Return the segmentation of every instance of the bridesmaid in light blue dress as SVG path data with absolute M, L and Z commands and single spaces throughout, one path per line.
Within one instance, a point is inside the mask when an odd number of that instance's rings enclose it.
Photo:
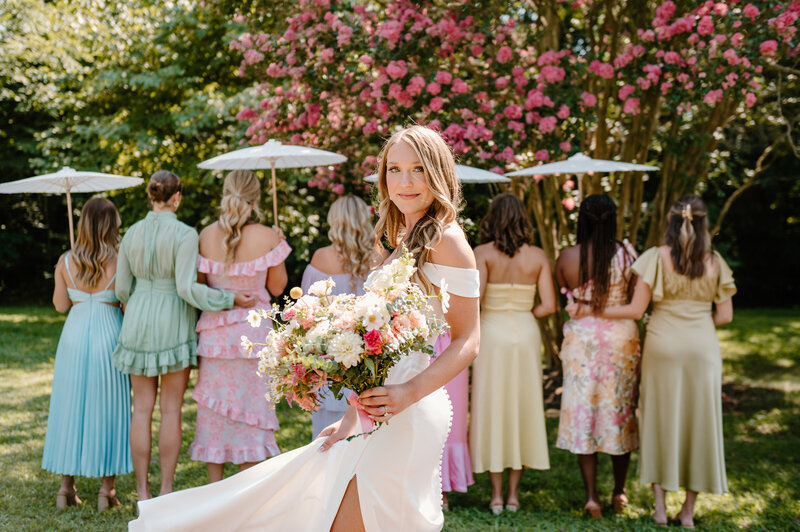
M 75 490 L 74 476 L 102 477 L 102 485 L 98 494 L 98 510 L 105 510 L 119 504 L 115 497 L 115 476 L 132 471 L 131 453 L 128 442 L 131 413 L 130 383 L 128 377 L 112 366 L 111 356 L 117 345 L 123 317 L 113 287 L 116 274 L 116 251 L 119 241 L 119 216 L 113 204 L 105 198 L 94 198 L 85 203 L 78 226 L 78 237 L 73 251 L 63 254 L 56 268 L 53 304 L 59 312 L 69 312 L 57 347 L 48 421 L 42 463 L 43 469 L 62 475 L 62 483 L 56 499 L 59 508 L 82 503 Z

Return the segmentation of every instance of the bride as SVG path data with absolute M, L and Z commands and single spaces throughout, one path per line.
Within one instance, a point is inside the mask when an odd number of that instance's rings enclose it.
M 456 219 L 461 197 L 451 150 L 438 133 L 422 126 L 411 126 L 392 135 L 381 151 L 379 171 L 379 217 L 375 234 L 397 249 L 403 242 L 417 259 L 417 282 L 429 293 L 437 292 L 443 279 L 451 302 L 445 318 L 450 326 L 451 344 L 430 365 L 428 354 L 414 353 L 401 359 L 390 371 L 386 385 L 363 392 L 359 400 L 373 420 L 389 422 L 374 434 L 346 441 L 347 437 L 360 432 L 356 410 L 351 406 L 342 419 L 323 430 L 313 443 L 267 460 L 223 481 L 139 502 L 140 518 L 128 524 L 131 531 L 247 530 L 370 531 L 407 529 L 417 531 L 441 530 L 444 521 L 441 505 L 440 459 L 449 430 L 451 406 L 443 386 L 466 368 L 477 355 L 479 343 L 479 277 L 472 251 Z

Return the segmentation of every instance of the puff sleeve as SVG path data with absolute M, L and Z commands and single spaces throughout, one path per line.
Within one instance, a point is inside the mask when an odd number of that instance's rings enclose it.
M 727 264 L 720 254 L 715 251 L 714 253 L 718 262 L 719 270 L 719 279 L 714 301 L 716 303 L 721 303 L 727 300 L 737 292 L 731 268 Z
M 653 247 L 644 252 L 632 265 L 632 270 L 646 282 L 652 291 L 652 302 L 658 302 L 662 300 L 664 292 L 663 283 L 663 266 L 660 253 L 658 247 Z

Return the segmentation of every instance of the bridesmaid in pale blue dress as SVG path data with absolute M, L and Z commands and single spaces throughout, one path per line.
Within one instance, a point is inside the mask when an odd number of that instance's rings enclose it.
M 43 469 L 62 475 L 61 487 L 56 496 L 57 508 L 81 504 L 75 489 L 74 476 L 102 477 L 102 484 L 98 494 L 98 511 L 120 504 L 115 497 L 115 475 L 132 472 L 132 460 L 128 441 L 131 412 L 130 384 L 129 377 L 112 366 L 111 355 L 117 345 L 123 317 L 114 290 L 120 219 L 114 204 L 103 198 L 93 198 L 84 205 L 79 222 L 77 239 L 74 250 L 61 256 L 56 267 L 53 303 L 58 312 L 69 312 L 57 347 L 48 421 L 42 463 Z
M 339 197 L 330 207 L 327 218 L 329 229 L 328 236 L 332 244 L 317 250 L 304 272 L 301 285 L 303 292 L 307 293 L 310 286 L 315 282 L 330 278 L 336 283 L 332 291 L 334 295 L 348 293 L 359 295 L 364 293 L 363 286 L 367 273 L 381 262 L 383 257 L 377 249 L 369 208 L 363 200 L 353 195 Z M 342 418 L 348 407 L 346 399 L 347 390 L 341 399 L 337 399 L 328 388 L 324 387 L 320 392 L 320 408 L 312 413 L 312 439 L 316 438 L 323 429 Z

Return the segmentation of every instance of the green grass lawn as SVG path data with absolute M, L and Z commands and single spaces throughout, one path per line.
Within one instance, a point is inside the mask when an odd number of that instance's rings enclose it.
M 710 530 L 800 530 L 800 310 L 749 310 L 738 312 L 733 323 L 719 331 L 724 359 L 724 427 L 730 495 L 701 495 L 697 507 L 697 529 Z M 86 504 L 60 511 L 54 506 L 60 478 L 40 468 L 46 425 L 54 355 L 64 317 L 45 307 L 0 307 L 0 530 L 124 530 L 127 521 L 135 516 L 135 486 L 133 474 L 120 476 L 116 486 L 123 506 L 102 514 L 95 510 L 99 479 L 77 478 L 78 490 Z M 657 530 L 650 520 L 651 491 L 636 480 L 638 454 L 634 453 L 628 491 L 631 504 L 624 515 L 594 522 L 582 517 L 583 490 L 575 457 L 554 447 L 558 418 L 549 418 L 547 424 L 551 453 L 551 470 L 524 472 L 520 512 L 493 517 L 488 511 L 489 490 L 487 474 L 476 475 L 476 483 L 467 494 L 451 494 L 445 530 Z M 183 416 L 184 440 L 176 475 L 177 490 L 199 485 L 206 481 L 205 465 L 188 459 L 187 449 L 192 440 L 196 406 L 187 390 Z M 281 426 L 276 439 L 285 451 L 307 443 L 310 437 L 310 414 L 279 406 L 278 414 Z M 599 487 L 605 499 L 610 499 L 612 485 L 609 459 L 600 460 Z M 154 445 L 152 476 L 154 493 L 158 493 L 158 460 Z M 673 493 L 668 498 L 670 515 L 678 511 L 682 495 Z M 229 465 L 228 475 L 237 469 Z

